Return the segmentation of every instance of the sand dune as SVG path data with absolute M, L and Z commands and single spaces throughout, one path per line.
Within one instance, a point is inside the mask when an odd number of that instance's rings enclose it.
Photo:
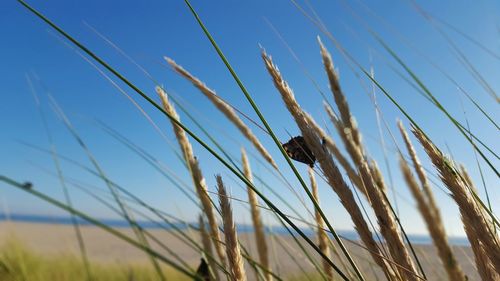
M 0 227 L 0 243 L 4 242 L 12 235 L 24 243 L 33 251 L 38 254 L 50 256 L 59 254 L 78 253 L 77 244 L 72 226 L 68 225 L 12 222 L 1 222 Z M 146 255 L 128 244 L 93 226 L 82 226 L 82 231 L 88 251 L 89 256 L 93 261 L 105 263 L 148 263 Z M 301 270 L 283 248 L 282 244 L 293 254 L 299 264 L 307 271 L 313 271 L 314 267 L 303 256 L 291 237 L 287 236 L 277 236 L 272 244 L 272 257 L 274 270 L 284 276 L 289 276 L 300 274 Z M 200 254 L 176 238 L 171 232 L 154 229 L 149 231 L 183 259 L 194 266 L 199 262 Z M 446 276 L 441 266 L 435 248 L 429 245 L 416 245 L 416 250 L 420 257 L 429 280 L 445 280 Z M 457 246 L 453 248 L 459 261 L 470 280 L 478 280 L 473 263 L 473 256 L 471 250 L 467 247 Z M 345 242 L 355 259 L 360 261 L 368 280 L 374 280 L 373 274 L 381 274 L 378 270 L 373 271 L 368 262 L 361 260 L 369 258 L 367 252 L 358 246 Z M 255 253 L 255 246 L 251 233 L 242 233 L 239 238 L 251 253 Z M 123 232 L 132 237 L 133 233 L 128 229 L 119 229 Z M 193 239 L 198 240 L 198 233 L 188 233 Z M 169 255 L 157 245 L 153 244 L 154 248 Z M 250 269 L 248 275 L 252 275 Z

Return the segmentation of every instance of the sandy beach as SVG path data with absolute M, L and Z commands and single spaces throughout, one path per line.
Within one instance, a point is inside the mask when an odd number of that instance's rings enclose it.
M 0 227 L 0 243 L 3 243 L 13 236 L 22 242 L 34 252 L 41 255 L 47 256 L 72 253 L 77 254 L 78 250 L 73 228 L 69 225 L 10 222 L 1 222 Z M 92 226 L 81 226 L 90 259 L 95 262 L 128 264 L 133 263 L 145 264 L 149 261 L 144 253 L 104 231 Z M 273 264 L 274 270 L 282 276 L 290 277 L 302 273 L 297 263 L 307 271 L 314 271 L 314 268 L 299 250 L 292 237 L 288 236 L 276 236 L 272 244 L 272 260 L 280 262 Z M 200 254 L 178 239 L 168 231 L 154 229 L 149 231 L 183 259 L 194 267 L 199 263 Z M 416 245 L 416 251 L 428 276 L 428 280 L 444 280 L 446 276 L 440 264 L 435 248 L 429 245 Z M 471 250 L 467 247 L 455 245 L 454 250 L 457 258 L 470 280 L 478 280 L 473 263 L 473 256 Z M 368 252 L 346 240 L 345 244 L 362 267 L 367 276 L 368 280 L 376 280 L 375 275 L 381 275 L 376 267 L 371 267 L 368 262 L 362 261 L 368 257 Z M 241 233 L 240 240 L 251 253 L 255 253 L 255 246 L 251 233 Z M 128 235 L 133 236 L 132 230 L 127 229 L 118 229 Z M 153 244 L 154 248 L 162 252 L 167 256 L 171 256 L 158 246 Z M 193 239 L 198 240 L 197 233 L 188 233 Z M 289 252 L 296 260 L 291 259 Z M 251 278 L 253 273 L 248 273 Z

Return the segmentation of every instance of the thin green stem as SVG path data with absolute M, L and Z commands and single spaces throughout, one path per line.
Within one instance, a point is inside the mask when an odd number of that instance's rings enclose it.
M 141 243 L 134 240 L 121 232 L 114 229 L 94 218 L 57 200 L 38 191 L 33 188 L 28 188 L 23 184 L 16 181 L 6 176 L 0 175 L 0 181 L 10 185 L 26 192 L 55 206 L 68 212 L 100 228 L 122 240 L 135 247 L 158 259 L 182 273 L 194 279 L 194 280 L 203 281 L 200 277 L 193 272 L 189 271 L 149 247 L 146 246 Z
M 467 135 L 461 124 L 459 124 L 457 120 L 451 116 L 451 115 L 441 104 L 434 96 L 430 91 L 423 83 L 396 54 L 389 46 L 387 46 L 383 40 L 377 36 L 375 36 L 376 38 L 381 44 L 391 55 L 407 72 L 422 89 L 431 99 L 434 103 L 450 120 L 459 130 L 462 135 L 469 141 L 473 147 L 480 155 L 483 159 L 490 167 L 495 173 L 500 178 L 500 174 L 498 171 L 484 154 L 477 146 L 472 140 L 472 138 Z
M 44 112 L 41 106 L 39 97 L 28 75 L 27 79 L 33 95 L 43 126 L 45 132 L 51 148 L 50 153 L 57 171 L 57 176 L 61 185 L 67 205 L 71 207 L 73 206 L 63 173 L 61 168 L 59 159 L 58 159 L 55 145 L 53 141 L 52 135 L 49 129 L 46 117 Z M 78 245 L 82 258 L 88 281 L 92 281 L 92 276 L 89 262 L 85 244 L 80 228 L 79 224 L 74 215 L 70 214 L 70 218 L 77 238 Z
M 289 219 L 268 199 L 250 182 L 216 152 L 204 142 L 188 128 L 174 117 L 169 114 L 158 104 L 136 86 L 127 79 L 103 60 L 59 27 L 53 23 L 46 17 L 22 0 L 18 0 L 18 2 L 74 44 L 88 55 L 95 60 L 143 98 L 173 122 L 180 127 L 219 161 L 233 173 L 238 176 L 241 180 L 256 192 L 256 194 L 286 222 L 324 259 L 325 259 L 344 280 L 348 280 L 346 275 L 325 255 L 322 252 L 314 242 L 298 227 Z M 287 157 L 289 164 L 293 166 L 289 158 Z M 284 152 L 280 145 L 282 153 Z M 358 269 L 358 273 L 361 274 L 361 273 Z
M 265 127 L 271 137 L 293 171 L 303 188 L 314 205 L 316 211 L 318 211 L 335 238 L 344 254 L 355 271 L 360 280 L 365 280 L 361 272 L 352 258 L 341 240 L 320 207 L 314 199 L 306 184 L 291 161 L 281 144 L 268 123 L 241 81 L 217 44 L 188 0 L 184 0 L 195 18 L 221 59 L 224 63 L 252 107 Z M 347 280 L 347 276 L 336 266 L 333 267 L 344 280 Z M 328 260 L 331 265 L 334 265 L 328 257 L 321 255 Z
M 76 140 L 80 146 L 84 151 L 101 178 L 105 183 L 111 192 L 121 211 L 121 215 L 125 218 L 141 243 L 142 243 L 149 247 L 149 243 L 144 234 L 142 230 L 137 224 L 132 214 L 129 213 L 126 205 L 122 201 L 119 193 L 110 182 L 109 178 L 106 175 L 103 170 L 98 163 L 96 158 L 93 155 L 90 150 L 71 123 L 69 119 L 53 98 L 50 96 L 52 104 L 55 112 L 61 120 L 65 126 L 71 134 Z M 156 271 L 158 276 L 162 281 L 167 281 L 157 261 L 154 257 L 150 256 L 149 257 Z

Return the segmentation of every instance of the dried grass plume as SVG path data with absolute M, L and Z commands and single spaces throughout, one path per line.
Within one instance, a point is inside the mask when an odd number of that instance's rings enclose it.
M 221 176 L 218 175 L 216 178 L 217 182 L 219 199 L 225 237 L 226 248 L 226 252 L 228 259 L 229 268 L 230 274 L 230 279 L 233 281 L 246 281 L 246 278 L 244 266 L 243 259 L 238 241 L 236 229 L 233 218 L 232 208 L 223 182 Z
M 181 66 L 171 59 L 165 56 L 165 60 L 172 66 L 175 71 L 187 79 L 205 95 L 241 132 L 253 145 L 260 153 L 264 158 L 267 161 L 277 170 L 277 165 L 271 156 L 248 126 L 244 123 L 236 113 L 234 109 L 219 97 L 217 95 L 214 91 L 206 86 L 202 81 L 195 77 Z

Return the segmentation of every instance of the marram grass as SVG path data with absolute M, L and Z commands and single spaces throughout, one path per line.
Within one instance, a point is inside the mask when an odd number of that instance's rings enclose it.
M 205 252 L 201 249 L 198 254 L 211 257 L 207 266 L 220 268 L 214 274 L 226 275 L 231 280 L 248 280 L 245 265 L 252 265 L 260 278 L 281 280 L 282 270 L 273 268 L 280 260 L 268 250 L 275 248 L 271 236 L 263 233 L 256 239 L 271 243 L 259 249 L 259 255 L 251 255 L 241 244 L 236 229 L 231 206 L 233 200 L 218 176 L 219 207 L 211 199 L 201 168 L 195 155 L 189 141 L 197 142 L 222 164 L 247 187 L 254 217 L 253 224 L 260 225 L 258 202 L 262 202 L 262 208 L 273 213 L 290 234 L 303 237 L 303 246 L 294 238 L 301 251 L 296 251 L 296 260 L 313 264 L 318 272 L 301 276 L 300 280 L 369 280 L 369 272 L 357 265 L 373 265 L 389 280 L 426 280 L 426 275 L 401 224 L 388 199 L 384 178 L 364 145 L 361 132 L 350 110 L 348 100 L 342 91 L 338 76 L 334 69 L 333 61 L 325 46 L 320 42 L 321 56 L 335 103 L 339 113 L 338 118 L 328 106 L 327 111 L 347 152 L 341 152 L 332 139 L 298 103 L 291 88 L 269 56 L 263 50 L 262 57 L 266 68 L 286 107 L 297 124 L 305 141 L 318 161 L 318 165 L 310 170 L 311 180 L 316 172 L 336 193 L 360 237 L 359 247 L 366 251 L 362 259 L 342 245 L 347 239 L 340 239 L 318 203 L 320 199 L 317 190 L 311 192 L 292 162 L 251 96 L 190 3 L 186 0 L 186 4 L 264 126 L 266 131 L 275 143 L 274 152 L 281 152 L 309 198 L 316 217 L 312 224 L 320 239 L 318 245 L 296 225 L 293 218 L 278 207 L 274 200 L 262 193 L 253 181 L 249 165 L 243 173 L 228 156 L 230 163 L 181 121 L 162 88 L 157 88 L 163 107 L 102 59 L 23 1 L 20 2 L 147 101 L 170 120 L 184 156 L 184 161 L 193 179 L 193 190 L 198 194 L 203 217 L 208 219 L 208 228 L 203 236 Z M 401 112 L 411 123 L 415 135 L 436 168 L 433 172 L 439 175 L 460 211 L 465 229 L 473 250 L 477 271 L 483 280 L 497 280 L 500 269 L 500 244 L 496 231 L 499 222 L 477 195 L 465 169 L 458 170 L 415 122 L 417 116 L 410 116 L 385 89 L 356 62 L 352 61 Z M 58 110 L 66 126 L 87 153 L 97 176 L 103 180 L 109 188 L 108 192 L 120 208 L 119 212 L 139 234 L 135 239 L 124 235 L 96 219 L 41 192 L 38 186 L 25 185 L 1 175 L 0 180 L 29 193 L 89 222 L 147 253 L 156 268 L 144 266 L 111 266 L 104 268 L 97 264 L 91 264 L 94 280 L 119 280 L 159 280 L 164 275 L 173 280 L 184 280 L 178 274 L 182 273 L 187 278 L 201 279 L 200 274 L 180 259 L 173 260 L 151 247 L 144 235 L 156 242 L 155 238 L 137 226 L 134 221 L 135 209 L 129 209 L 130 199 L 122 201 L 124 191 L 117 188 L 106 175 L 62 112 Z M 11 280 L 76 280 L 84 269 L 80 260 L 73 257 L 56 257 L 43 259 L 13 244 L 13 250 L 7 247 L 2 253 L 1 273 Z M 439 225 L 439 210 L 414 152 L 409 150 L 412 160 L 417 169 L 415 178 L 406 162 L 400 162 L 407 182 L 419 204 L 419 209 L 429 225 Z M 429 98 L 454 124 L 498 176 L 497 170 L 472 141 L 475 137 L 451 116 L 396 54 L 381 42 L 394 59 L 398 61 Z M 232 120 L 276 170 L 281 175 L 281 169 L 270 158 L 271 147 L 264 148 L 256 136 L 249 137 L 249 130 L 230 105 L 217 99 L 211 101 Z M 340 269 L 332 256 L 328 254 L 328 244 L 332 244 L 328 238 L 327 233 L 332 235 L 349 267 Z M 210 98 L 216 97 L 214 92 L 170 60 L 171 64 Z M 358 189 L 365 198 L 369 209 L 377 216 L 375 225 L 369 220 L 364 206 L 355 199 Z M 461 271 L 449 263 L 449 280 L 465 279 Z M 436 235 L 431 235 L 435 244 L 443 244 L 445 233 L 437 229 Z M 443 262 L 451 261 L 451 250 L 444 247 L 439 256 Z M 382 235 L 385 241 L 375 240 L 373 233 Z M 325 196 L 320 202 L 332 203 L 332 198 Z M 310 257 L 314 256 L 322 265 L 322 270 Z M 218 261 L 208 248 L 213 245 Z M 330 33 L 328 37 L 337 44 Z M 192 231 L 201 232 L 195 226 Z M 194 242 L 194 248 L 202 248 Z M 226 151 L 217 147 L 227 156 Z M 404 142 L 409 143 L 407 135 Z
M 75 255 L 67 254 L 62 255 L 44 256 L 35 253 L 31 251 L 21 242 L 13 237 L 3 242 L 3 244 L 0 248 L 0 280 L 5 281 L 17 281 L 21 280 L 38 281 L 80 281 L 87 280 L 87 276 L 80 257 Z M 153 281 L 158 280 L 157 272 L 148 264 L 137 264 L 101 263 L 91 262 L 89 265 L 92 271 L 92 281 L 126 281 L 130 280 Z M 167 266 L 162 266 L 162 270 L 165 276 L 172 280 L 186 281 L 191 279 L 183 274 Z

